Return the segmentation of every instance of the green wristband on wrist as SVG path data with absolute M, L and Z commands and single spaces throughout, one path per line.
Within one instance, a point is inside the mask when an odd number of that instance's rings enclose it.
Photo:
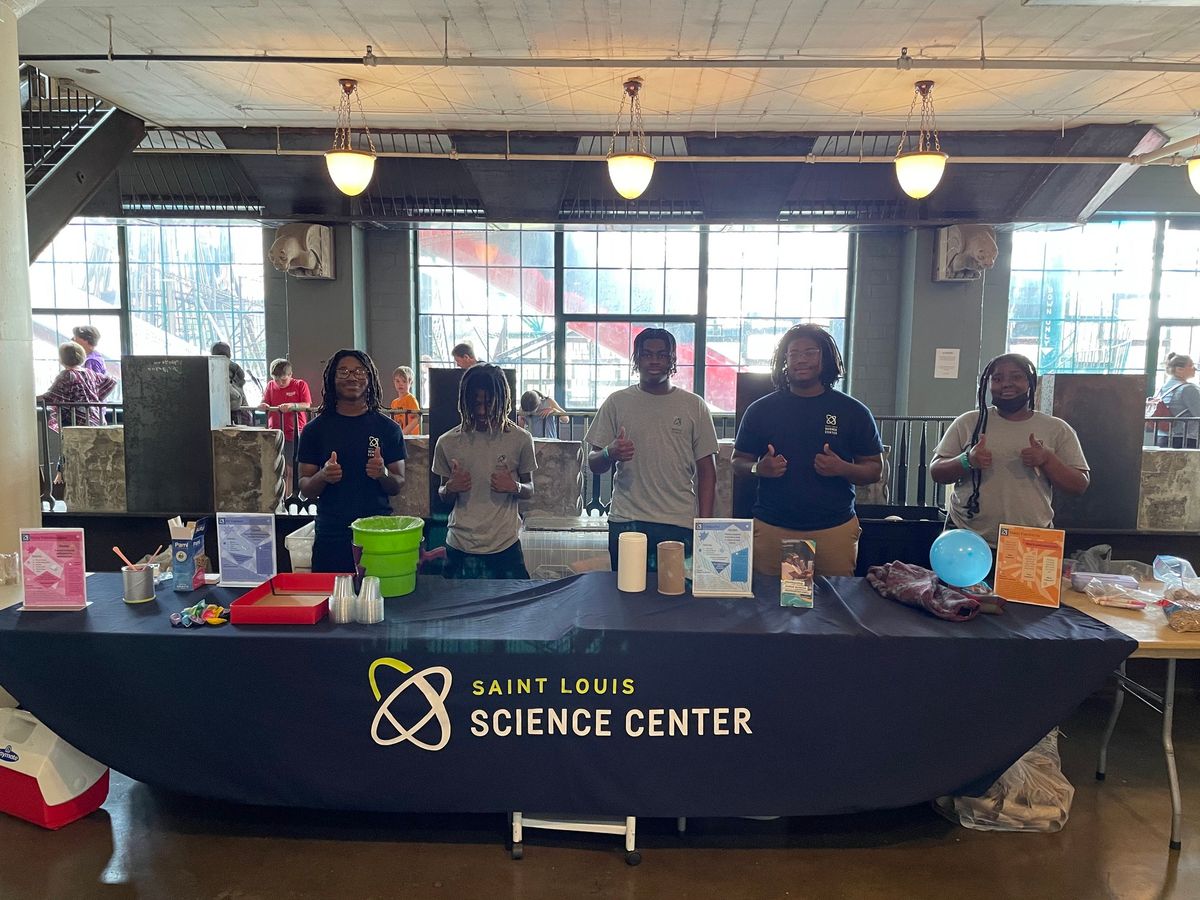
M 972 468 L 969 457 L 969 451 L 964 451 L 958 458 L 960 463 L 964 470 L 970 471 Z
M 611 460 L 609 449 L 607 445 L 603 449 L 603 455 L 606 460 Z

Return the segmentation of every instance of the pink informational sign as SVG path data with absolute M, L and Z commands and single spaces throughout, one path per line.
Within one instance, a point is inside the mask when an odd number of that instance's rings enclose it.
M 53 529 L 20 529 L 20 550 L 22 577 L 24 588 L 24 610 L 79 610 L 87 606 L 83 528 Z

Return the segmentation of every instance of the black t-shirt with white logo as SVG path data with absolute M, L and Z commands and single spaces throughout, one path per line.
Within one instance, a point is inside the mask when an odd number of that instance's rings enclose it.
M 827 389 L 817 397 L 800 397 L 788 391 L 776 391 L 752 403 L 745 411 L 737 433 L 734 449 L 759 457 L 766 453 L 769 444 L 789 461 L 786 473 L 779 479 L 759 478 L 753 515 L 769 524 L 793 530 L 808 531 L 837 527 L 854 516 L 854 486 L 846 478 L 821 476 L 815 469 L 814 460 L 827 442 L 833 452 L 851 463 L 854 458 L 881 455 L 883 446 L 872 413 L 862 403 L 839 391 Z

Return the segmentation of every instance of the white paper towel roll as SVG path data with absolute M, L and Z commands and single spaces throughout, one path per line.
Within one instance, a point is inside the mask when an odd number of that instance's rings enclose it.
M 618 554 L 617 586 L 620 591 L 631 592 L 640 592 L 646 589 L 647 550 L 647 537 L 644 533 L 634 532 L 624 532 L 619 535 Z

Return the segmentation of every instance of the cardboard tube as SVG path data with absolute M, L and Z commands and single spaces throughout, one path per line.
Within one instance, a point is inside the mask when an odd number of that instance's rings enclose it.
M 684 593 L 684 546 L 682 542 L 676 541 L 664 541 L 657 544 L 657 550 L 658 592 L 665 595 L 680 595 Z
M 646 589 L 647 552 L 647 535 L 637 532 L 624 532 L 619 535 L 618 544 L 618 559 L 617 582 L 618 590 L 628 592 L 640 592 Z

